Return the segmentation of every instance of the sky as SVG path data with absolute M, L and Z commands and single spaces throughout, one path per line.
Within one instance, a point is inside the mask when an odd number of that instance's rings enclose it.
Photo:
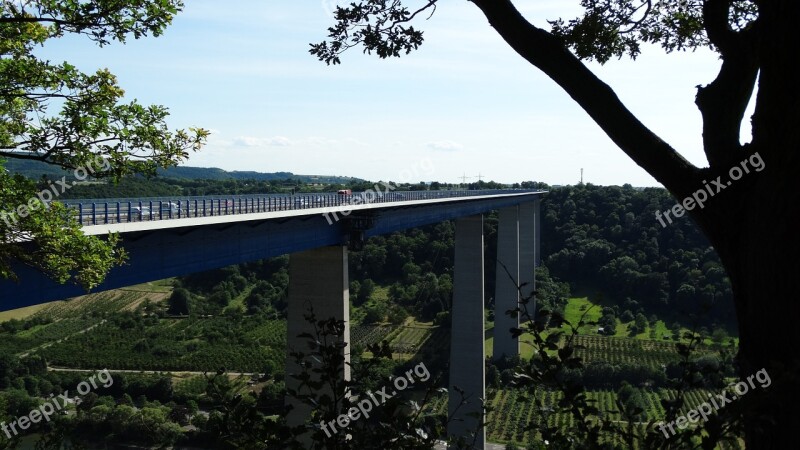
M 68 60 L 86 72 L 106 67 L 117 76 L 129 99 L 168 106 L 171 114 L 168 122 L 171 128 L 202 127 L 213 132 L 206 147 L 192 155 L 185 165 L 265 172 L 351 176 L 371 180 L 460 182 L 480 179 L 509 183 L 531 180 L 560 185 L 577 183 L 584 168 L 584 181 L 602 185 L 659 186 L 657 182 L 619 150 L 589 117 L 553 82 L 515 53 L 495 32 L 478 9 L 467 0 L 444 0 L 433 16 L 416 24 L 425 31 L 425 42 L 419 50 L 400 59 L 382 60 L 353 49 L 342 57 L 342 65 L 327 66 L 308 53 L 309 43 L 323 41 L 332 22 L 333 0 L 190 0 L 163 35 L 101 47 L 77 36 L 48 42 L 39 53 L 52 61 Z M 612 60 L 604 66 L 588 64 L 642 121 L 697 166 L 707 166 L 701 145 L 701 120 L 694 101 L 697 86 L 712 81 L 720 66 L 715 55 L 707 52 L 664 54 L 659 48 L 647 48 L 637 60 Z M 579 10 L 578 0 L 517 0 L 516 5 L 535 25 L 546 26 L 546 19 L 573 18 Z

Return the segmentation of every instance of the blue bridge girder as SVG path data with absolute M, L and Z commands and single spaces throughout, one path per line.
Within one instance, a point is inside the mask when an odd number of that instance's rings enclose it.
M 356 238 L 365 238 L 482 213 L 509 206 L 535 201 L 546 191 L 530 190 L 478 190 L 474 191 L 397 191 L 381 193 L 266 195 L 220 196 L 144 199 L 82 200 L 63 201 L 69 207 L 75 209 L 86 234 L 102 236 L 118 231 L 129 257 L 127 265 L 113 269 L 96 292 L 258 260 L 324 246 L 346 244 Z M 87 294 L 79 286 L 58 284 L 28 266 L 15 267 L 21 282 L 0 281 L 0 310 L 7 310 Z

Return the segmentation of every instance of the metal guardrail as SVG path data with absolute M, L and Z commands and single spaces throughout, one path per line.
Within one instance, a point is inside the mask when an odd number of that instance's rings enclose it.
M 452 191 L 422 191 L 358 192 L 347 195 L 334 193 L 245 195 L 160 198 L 124 199 L 64 200 L 63 204 L 74 210 L 82 225 L 96 225 L 161 220 L 272 212 L 366 204 L 480 196 L 504 194 L 542 192 L 537 190 L 456 190 Z

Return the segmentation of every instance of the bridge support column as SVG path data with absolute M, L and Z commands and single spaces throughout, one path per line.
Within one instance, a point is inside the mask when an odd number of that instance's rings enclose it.
M 541 250 L 540 252 L 541 233 L 542 229 L 541 224 L 542 214 L 541 216 L 540 206 L 541 200 L 538 196 L 533 202 L 534 206 L 535 228 L 535 267 L 539 267 L 541 263 Z
M 304 317 L 312 307 L 318 321 L 333 318 L 345 321 L 344 341 L 350 343 L 349 300 L 349 286 L 347 256 L 347 246 L 331 246 L 290 254 L 289 274 L 287 340 L 286 379 L 287 389 L 300 389 L 300 382 L 291 375 L 303 372 L 289 352 L 295 351 L 310 352 L 308 338 L 298 337 L 300 333 L 315 333 L 312 325 Z M 302 424 L 309 418 L 312 408 L 293 398 L 287 396 L 287 404 L 294 407 L 287 415 L 287 425 L 294 426 Z M 350 378 L 350 346 L 344 349 L 345 364 L 341 376 L 344 381 Z M 310 359 L 307 359 L 309 365 L 318 365 Z M 304 387 L 301 393 L 309 393 L 308 388 Z
M 519 313 L 510 316 L 505 312 L 518 307 L 520 290 L 516 287 L 520 283 L 520 236 L 519 205 L 500 209 L 499 214 L 497 245 L 497 259 L 496 268 L 494 329 L 493 344 L 493 360 L 499 360 L 506 356 L 515 356 L 519 354 L 519 345 L 518 338 L 512 336 L 509 329 L 519 327 Z
M 474 444 L 469 448 L 483 450 L 485 446 L 485 428 L 477 431 L 479 420 L 475 417 L 469 417 L 470 413 L 482 414 L 481 398 L 485 398 L 484 308 L 483 219 L 481 215 L 456 219 L 453 302 L 451 314 L 452 319 L 448 416 L 455 418 L 448 424 L 448 435 L 462 437 Z M 463 391 L 466 404 L 461 404 L 462 396 L 453 388 L 457 386 Z M 473 442 L 472 434 L 478 432 Z
M 520 250 L 519 259 L 520 263 L 519 268 L 519 284 L 523 285 L 520 294 L 522 299 L 531 297 L 535 287 L 535 267 L 538 266 L 539 250 L 539 203 L 536 201 L 520 204 L 519 207 L 519 246 Z M 533 315 L 536 308 L 536 302 L 535 298 L 531 298 L 527 306 L 528 313 Z M 523 321 L 529 319 L 523 317 Z

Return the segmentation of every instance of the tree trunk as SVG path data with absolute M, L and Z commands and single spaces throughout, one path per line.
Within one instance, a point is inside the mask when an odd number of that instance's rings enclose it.
M 731 192 L 724 192 L 724 200 L 716 210 L 702 211 L 699 221 L 721 257 L 732 283 L 740 334 L 740 375 L 743 379 L 765 368 L 772 379 L 772 386 L 746 394 L 745 421 L 747 449 L 778 449 L 795 448 L 797 441 L 797 427 L 800 423 L 800 384 L 797 377 L 800 369 L 800 335 L 797 328 L 800 317 L 800 304 L 795 297 L 800 291 L 800 237 L 800 187 L 797 183 L 800 170 L 800 94 L 796 66 L 797 51 L 800 47 L 794 23 L 800 11 L 797 0 L 774 0 L 760 7 L 762 27 L 759 31 L 760 80 L 756 111 L 753 117 L 753 140 L 746 153 L 760 153 L 766 168 L 751 180 L 741 179 Z M 761 415 L 767 415 L 774 422 L 765 424 Z
M 795 427 L 800 423 L 800 382 L 796 379 L 800 365 L 796 349 L 800 349 L 800 336 L 796 329 L 800 315 L 800 304 L 794 298 L 800 290 L 800 241 L 795 234 L 800 228 L 800 201 L 797 188 L 782 185 L 782 181 L 800 168 L 765 160 L 764 175 L 754 183 L 731 187 L 711 200 L 715 204 L 703 211 L 707 223 L 702 226 L 726 266 L 732 285 L 740 334 L 739 375 L 742 380 L 765 368 L 772 382 L 769 387 L 752 389 L 740 400 L 744 405 L 747 449 L 792 449 L 797 440 Z M 764 416 L 768 416 L 774 423 L 764 423 Z M 725 214 L 713 215 L 722 210 Z M 708 221 L 710 214 L 716 218 Z

